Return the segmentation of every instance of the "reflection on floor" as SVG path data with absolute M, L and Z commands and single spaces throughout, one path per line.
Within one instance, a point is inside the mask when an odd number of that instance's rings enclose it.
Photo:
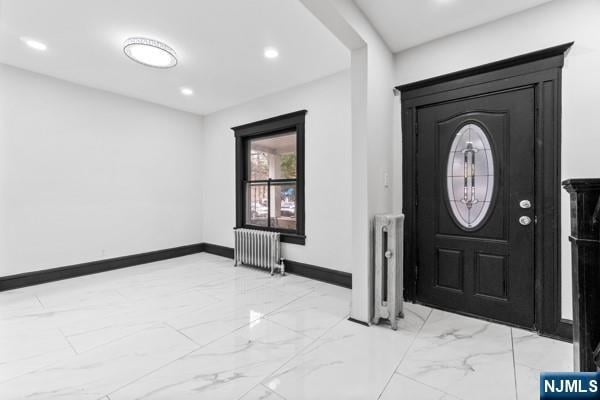
M 366 327 L 347 321 L 350 298 L 349 290 L 296 276 L 272 277 L 263 271 L 244 267 L 234 268 L 230 260 L 206 254 L 198 255 L 0 293 L 0 391 L 3 399 L 179 399 L 395 399 L 419 400 L 432 399 L 493 400 L 536 399 L 539 372 L 543 370 L 563 371 L 571 369 L 572 350 L 570 345 L 524 331 L 409 304 L 399 332 L 385 327 Z

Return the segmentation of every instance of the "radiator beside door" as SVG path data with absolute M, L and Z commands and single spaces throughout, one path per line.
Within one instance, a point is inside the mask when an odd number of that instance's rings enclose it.
M 376 324 L 382 319 L 389 320 L 392 329 L 396 330 L 398 326 L 398 318 L 403 316 L 403 233 L 404 215 L 376 215 L 374 223 L 375 227 L 374 254 L 375 258 L 374 289 L 374 310 L 372 322 Z

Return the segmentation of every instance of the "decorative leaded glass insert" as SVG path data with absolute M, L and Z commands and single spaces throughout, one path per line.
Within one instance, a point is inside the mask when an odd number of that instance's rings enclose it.
M 447 166 L 447 192 L 450 206 L 456 220 L 462 228 L 470 230 L 478 227 L 485 218 L 490 209 L 494 185 L 494 156 L 487 135 L 479 125 L 470 123 L 463 126 L 457 133 L 452 143 Z

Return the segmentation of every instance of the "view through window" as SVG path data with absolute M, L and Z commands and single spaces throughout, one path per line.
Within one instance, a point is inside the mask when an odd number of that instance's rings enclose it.
M 246 205 L 246 224 L 256 226 L 273 228 L 292 231 L 296 231 L 297 160 L 296 137 L 295 130 L 271 135 L 249 139 L 247 146 L 247 154 Z

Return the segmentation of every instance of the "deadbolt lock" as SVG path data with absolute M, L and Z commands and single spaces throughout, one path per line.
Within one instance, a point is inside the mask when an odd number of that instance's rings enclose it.
M 531 208 L 531 202 L 528 200 L 521 200 L 519 204 L 521 209 L 527 209 Z

